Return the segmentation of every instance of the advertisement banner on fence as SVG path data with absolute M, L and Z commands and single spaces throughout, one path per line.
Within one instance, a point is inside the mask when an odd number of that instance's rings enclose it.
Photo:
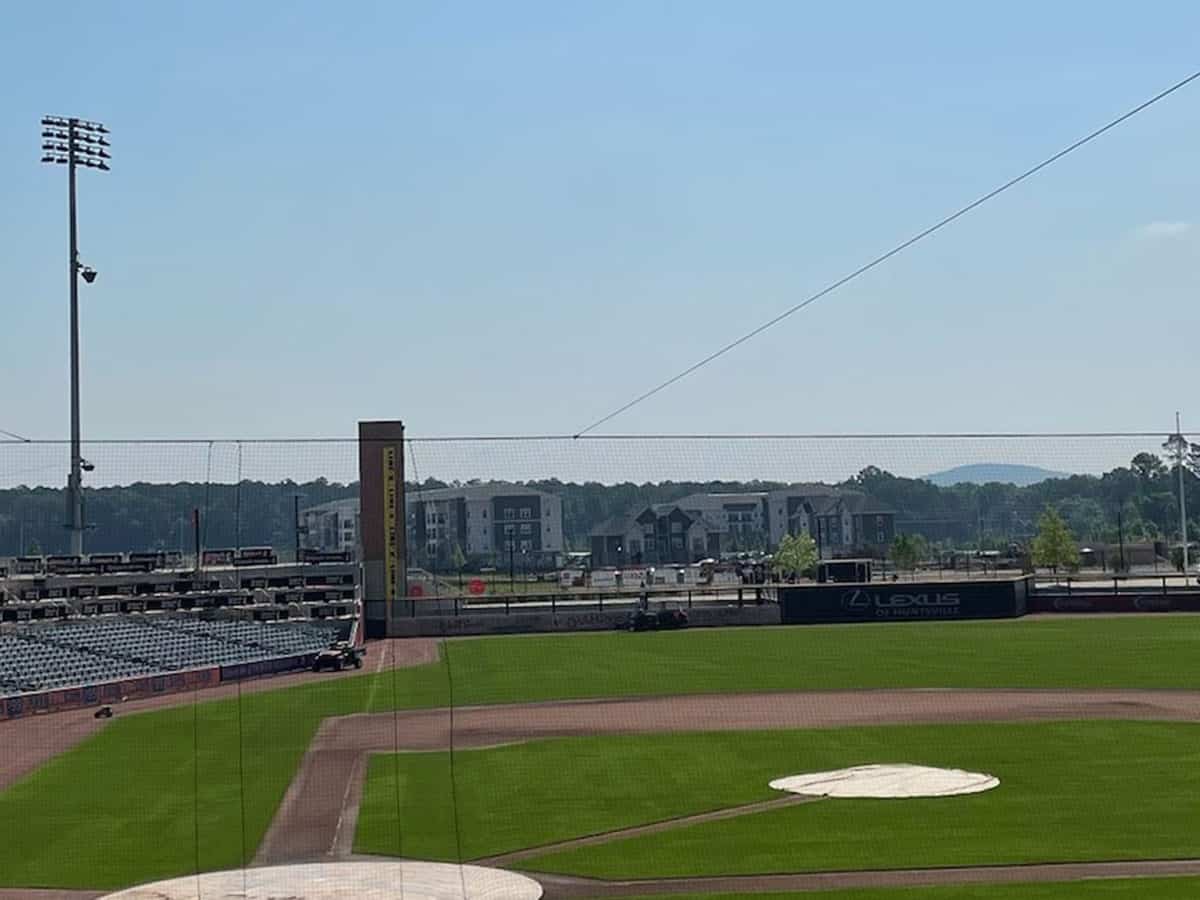
M 310 667 L 316 654 L 306 654 L 300 656 L 258 661 L 250 663 L 222 666 L 220 670 L 220 677 L 222 681 L 235 681 L 247 678 L 280 673 Z
M 779 588 L 783 624 L 884 621 L 939 620 L 1018 617 L 1025 614 L 1028 580 L 1016 579 L 972 582 L 962 581 L 897 582 L 845 585 L 799 586 Z
M 0 699 L 0 720 L 98 705 L 115 703 L 142 698 L 156 694 L 178 692 L 216 686 L 220 683 L 220 668 L 215 667 L 180 673 L 55 690 Z
M 1036 596 L 1030 600 L 1030 610 L 1036 612 L 1088 613 L 1200 612 L 1200 592 L 1187 594 L 1179 593 L 1166 594 L 1155 592 L 1122 594 L 1077 592 L 1070 595 Z

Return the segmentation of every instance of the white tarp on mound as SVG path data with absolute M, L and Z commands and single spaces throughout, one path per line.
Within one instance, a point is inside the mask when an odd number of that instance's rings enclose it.
M 770 787 L 777 790 L 812 796 L 840 798 L 899 798 L 940 797 L 984 792 L 999 786 L 999 780 L 990 775 L 959 770 L 904 764 L 877 764 L 784 777 L 770 782 Z
M 536 881 L 507 871 L 473 866 L 410 861 L 382 862 L 349 862 L 254 868 L 190 876 L 129 889 L 109 895 L 105 900 L 188 900 L 243 897 L 247 900 L 388 900 L 463 900 L 539 900 L 543 890 Z M 246 889 L 243 895 L 243 876 Z

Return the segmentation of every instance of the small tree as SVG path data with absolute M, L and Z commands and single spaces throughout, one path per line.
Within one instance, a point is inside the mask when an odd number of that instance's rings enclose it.
M 1167 468 L 1159 457 L 1151 453 L 1143 452 L 1135 455 L 1131 460 L 1130 467 L 1143 483 L 1149 482 L 1167 473 Z
M 914 572 L 918 564 L 926 556 L 926 547 L 924 539 L 920 535 L 910 534 L 898 534 L 893 541 L 890 551 L 890 556 L 898 569 Z
M 466 558 L 459 544 L 455 543 L 452 547 L 450 557 L 450 563 L 454 570 L 461 572 L 466 564 Z
M 784 536 L 773 557 L 772 566 L 781 576 L 809 575 L 817 563 L 818 554 L 815 542 L 807 532 Z
M 1038 532 L 1032 543 L 1033 560 L 1036 565 L 1051 568 L 1056 575 L 1060 566 L 1076 566 L 1079 561 L 1078 549 L 1075 539 L 1066 523 L 1054 509 L 1048 508 L 1040 517 L 1038 523 Z
M 1171 566 L 1177 571 L 1183 573 L 1184 569 L 1183 550 L 1182 545 L 1171 548 L 1170 555 Z M 1189 547 L 1188 560 L 1190 566 L 1194 571 L 1196 566 L 1197 554 L 1193 547 Z

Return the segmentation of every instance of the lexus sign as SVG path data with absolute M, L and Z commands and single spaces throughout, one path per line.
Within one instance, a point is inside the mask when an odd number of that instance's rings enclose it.
M 961 604 L 960 595 L 957 591 L 939 591 L 887 592 L 864 588 L 855 588 L 845 592 L 842 598 L 842 607 L 846 612 L 859 616 L 881 618 L 916 618 L 959 617 Z
M 864 584 L 852 586 L 823 585 L 784 587 L 778 590 L 783 623 L 850 622 L 890 620 L 921 620 L 1011 617 L 1025 615 L 1028 580 L 1023 578 L 996 580 Z

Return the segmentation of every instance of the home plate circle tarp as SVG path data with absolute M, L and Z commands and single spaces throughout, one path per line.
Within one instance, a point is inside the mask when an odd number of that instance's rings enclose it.
M 237 898 L 245 900 L 433 900 L 540 900 L 542 887 L 532 879 L 506 871 L 467 865 L 406 861 L 402 862 L 352 862 L 255 868 L 193 875 L 132 888 L 108 895 L 104 900 L 196 900 L 200 898 Z
M 878 798 L 882 799 L 954 796 L 979 793 L 993 789 L 999 785 L 999 779 L 990 775 L 959 770 L 907 764 L 874 764 L 843 769 L 790 776 L 770 781 L 770 788 L 808 796 L 839 798 Z

